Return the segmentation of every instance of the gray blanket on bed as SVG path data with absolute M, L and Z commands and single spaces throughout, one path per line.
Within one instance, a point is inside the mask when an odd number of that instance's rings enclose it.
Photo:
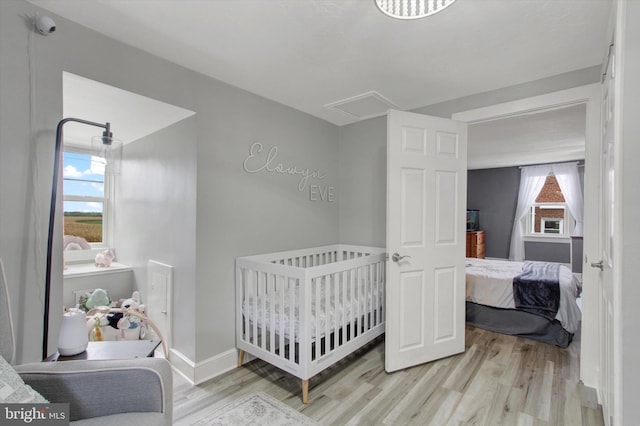
M 539 262 L 526 262 L 523 268 L 523 273 L 515 277 L 513 281 L 513 291 L 515 306 L 516 308 L 541 315 L 553 320 L 558 312 L 560 301 L 560 293 L 559 278 L 560 264 Z

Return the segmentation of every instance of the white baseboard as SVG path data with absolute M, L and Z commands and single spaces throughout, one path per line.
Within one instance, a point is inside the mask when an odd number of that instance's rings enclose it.
M 174 370 L 184 377 L 188 381 L 193 384 L 194 383 L 195 369 L 195 364 L 190 359 L 180 352 L 173 348 L 169 349 L 169 354 L 168 359 L 172 366 Z
M 238 355 L 238 351 L 234 348 L 199 362 L 195 363 L 183 354 L 175 349 L 171 348 L 170 353 L 169 360 L 173 368 L 192 384 L 197 385 L 234 369 L 237 368 Z M 253 359 L 247 354 L 245 357 L 245 363 Z

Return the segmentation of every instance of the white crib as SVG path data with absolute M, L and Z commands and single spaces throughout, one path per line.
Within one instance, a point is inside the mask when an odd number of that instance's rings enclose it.
M 302 401 L 307 404 L 309 379 L 380 335 L 384 333 L 386 254 L 383 248 L 343 245 L 334 245 L 322 247 L 236 258 L 236 330 L 239 353 L 238 366 L 242 365 L 244 354 L 248 353 L 288 372 L 302 380 Z

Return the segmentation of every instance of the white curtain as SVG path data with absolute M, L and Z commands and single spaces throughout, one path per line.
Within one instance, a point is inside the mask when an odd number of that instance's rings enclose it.
M 524 238 L 527 222 L 527 214 L 543 187 L 547 177 L 552 170 L 552 165 L 543 165 L 522 167 L 518 199 L 511 240 L 509 259 L 515 261 L 524 261 Z
M 552 171 L 555 176 L 561 190 L 563 194 L 569 210 L 575 221 L 575 226 L 572 235 L 579 236 L 583 236 L 583 211 L 584 207 L 583 200 L 583 195 L 578 172 L 578 167 L 575 161 L 570 163 L 564 163 L 552 164 Z

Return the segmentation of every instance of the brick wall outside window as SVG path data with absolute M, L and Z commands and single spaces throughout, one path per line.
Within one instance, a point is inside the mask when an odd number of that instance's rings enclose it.
M 545 184 L 539 194 L 535 201 L 538 203 L 556 203 L 554 202 L 564 203 L 565 199 L 554 175 L 549 175 L 546 179 Z
M 564 197 L 556 179 L 554 175 L 550 175 L 546 179 L 545 184 L 536 199 L 536 203 L 564 203 L 565 201 Z M 541 209 L 540 207 L 536 207 L 535 212 L 535 221 L 534 228 L 536 233 L 541 232 L 541 217 L 550 218 L 564 218 L 564 209 Z

